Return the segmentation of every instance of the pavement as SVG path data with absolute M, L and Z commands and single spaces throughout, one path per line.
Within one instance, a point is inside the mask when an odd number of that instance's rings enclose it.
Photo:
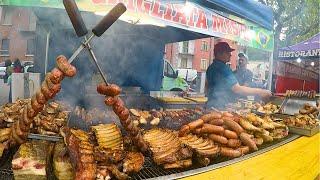
M 0 106 L 8 102 L 9 88 L 9 86 L 3 82 L 3 79 L 0 79 Z

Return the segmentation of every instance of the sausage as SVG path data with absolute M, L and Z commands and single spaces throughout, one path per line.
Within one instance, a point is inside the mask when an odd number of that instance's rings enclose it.
M 224 128 L 223 127 L 209 124 L 203 124 L 203 127 L 201 129 L 201 133 L 209 133 L 222 134 L 224 132 Z
M 202 119 L 198 119 L 198 120 L 192 122 L 188 124 L 188 125 L 190 129 L 190 130 L 197 129 L 195 128 L 199 127 L 203 126 L 204 122 Z
M 119 116 L 121 112 L 125 110 L 125 107 L 123 106 L 113 106 L 113 110 L 117 115 L 118 116 Z
M 33 121 L 33 118 L 29 118 L 28 115 L 28 108 L 26 105 L 23 110 L 23 119 L 22 119 L 25 125 L 29 127 L 30 129 L 30 125 Z
M 57 84 L 56 84 L 50 89 L 49 89 L 53 94 L 53 96 L 57 94 L 61 89 L 61 84 L 59 83 Z
M 16 129 L 13 125 L 11 129 L 12 133 L 13 134 L 11 134 L 14 141 L 18 143 L 19 144 L 23 144 L 25 141 L 25 139 L 18 136 L 16 132 Z
M 249 151 L 250 150 L 248 146 L 242 146 L 237 149 L 238 150 L 243 154 L 241 155 L 243 155 L 248 153 Z
M 64 76 L 63 72 L 58 69 L 59 68 L 54 68 L 51 72 L 50 76 L 49 77 L 52 83 L 57 84 L 59 83 L 63 80 Z
M 33 119 L 37 114 L 37 113 L 32 107 L 30 102 L 27 106 L 27 112 L 28 118 Z
M 65 76 L 72 77 L 76 74 L 76 68 L 70 64 L 65 56 L 61 55 L 59 56 L 58 56 L 56 60 L 57 64 L 57 67 L 62 71 Z
M 114 97 L 115 96 L 119 95 L 121 91 L 121 88 L 115 84 L 111 84 L 107 85 L 103 83 L 100 83 L 97 87 L 97 91 L 100 95 L 101 94 Z
M 243 128 L 237 123 L 234 121 L 228 118 L 223 118 L 224 122 L 224 126 L 225 125 L 231 130 L 235 131 L 238 135 L 242 133 L 243 132 L 244 132 Z
M 128 119 L 129 115 L 130 114 L 128 109 L 127 108 L 123 108 L 125 109 L 119 113 L 119 118 L 121 121 L 126 120 Z
M 212 120 L 207 123 L 214 125 L 221 126 L 222 126 L 224 122 L 222 119 L 212 119 Z
M 115 99 L 113 97 L 109 96 L 107 96 L 104 101 L 104 102 L 107 106 L 111 106 L 115 103 Z
M 225 147 L 221 147 L 220 152 L 220 154 L 224 156 L 234 158 L 239 157 L 243 154 L 238 150 L 235 150 L 231 148 Z
M 43 81 L 42 85 L 41 86 L 41 91 L 44 95 L 47 100 L 52 98 L 54 95 L 54 93 L 50 91 L 50 90 L 47 85 L 46 81 Z
M 262 132 L 262 129 L 261 128 L 257 128 L 257 127 L 253 125 L 249 122 L 248 121 L 241 118 L 239 122 L 242 127 L 247 130 L 251 131 Z
M 214 134 L 210 134 L 208 137 L 212 140 L 218 143 L 225 144 L 229 143 L 228 142 L 227 138 L 226 138 L 223 136 Z
M 248 146 L 251 150 L 257 151 L 258 149 L 255 143 L 251 138 L 249 134 L 242 132 L 240 135 L 240 139 L 244 145 Z
M 180 130 L 179 133 L 179 135 L 180 137 L 185 135 L 189 133 L 190 131 L 190 127 L 187 125 L 183 125 Z
M 39 104 L 36 99 L 36 96 L 32 96 L 31 101 L 32 108 L 37 112 L 43 111 L 42 110 L 44 106 L 43 104 Z
M 53 94 L 57 94 L 61 89 L 61 85 L 60 83 L 56 83 L 56 84 L 51 81 L 49 77 L 51 76 L 51 73 L 48 73 L 45 78 L 45 80 L 47 84 L 48 88 Z
M 131 130 L 130 134 L 133 136 L 135 136 L 140 132 L 138 127 L 134 126 L 133 127 Z M 131 121 L 129 122 L 133 124 L 133 122 Z
M 202 128 L 197 128 L 193 130 L 193 133 L 197 134 L 201 134 L 201 132 Z
M 228 112 L 224 112 L 223 111 L 222 116 L 227 117 L 231 117 L 232 119 L 233 116 L 234 115 Z
M 256 145 L 262 145 L 264 141 L 263 138 L 259 137 L 257 137 L 252 140 L 254 141 Z
M 233 132 L 235 131 L 228 130 L 224 130 L 224 136 L 229 139 L 238 139 L 238 137 L 237 133 Z
M 241 141 L 238 139 L 229 139 L 227 145 L 227 146 L 232 148 L 236 148 L 241 146 Z
M 206 122 L 210 121 L 214 119 L 218 119 L 222 117 L 220 113 L 216 112 L 214 112 L 201 116 L 200 120 L 201 119 L 205 120 L 203 121 Z
M 119 119 L 122 121 L 120 121 L 123 127 L 127 127 L 131 121 L 130 117 L 129 117 L 125 120 L 123 120 Z
M 41 104 L 45 104 L 47 101 L 44 95 L 41 91 L 38 91 L 36 94 L 36 98 L 38 103 Z

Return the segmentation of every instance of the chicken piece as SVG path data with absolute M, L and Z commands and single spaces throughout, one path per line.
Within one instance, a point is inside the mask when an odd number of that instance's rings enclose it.
M 124 173 L 128 173 L 135 172 L 136 173 L 140 171 L 144 163 L 144 157 L 142 153 L 136 152 L 128 152 L 124 160 L 123 167 L 123 171 Z

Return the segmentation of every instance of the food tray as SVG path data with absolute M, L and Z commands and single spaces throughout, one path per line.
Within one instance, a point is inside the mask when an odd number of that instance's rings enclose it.
M 311 99 L 292 98 L 286 98 L 283 102 L 280 108 L 280 112 L 283 114 L 293 115 L 297 113 L 299 113 L 299 109 L 306 103 L 308 103 L 314 106 L 316 106 L 316 101 Z
M 292 133 L 302 135 L 311 137 L 312 136 L 318 133 L 320 128 L 320 126 L 317 126 L 311 129 L 309 129 L 298 127 L 292 126 L 288 126 L 289 128 L 289 132 Z

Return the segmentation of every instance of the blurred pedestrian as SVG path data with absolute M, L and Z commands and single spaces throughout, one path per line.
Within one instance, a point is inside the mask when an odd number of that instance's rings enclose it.
M 24 72 L 23 67 L 21 64 L 20 60 L 18 59 L 16 59 L 13 64 L 13 72 L 16 73 L 23 73 Z
M 7 83 L 9 76 L 12 74 L 13 70 L 12 64 L 11 60 L 7 59 L 6 61 L 5 59 L 5 65 L 6 69 L 4 77 L 4 83 Z

